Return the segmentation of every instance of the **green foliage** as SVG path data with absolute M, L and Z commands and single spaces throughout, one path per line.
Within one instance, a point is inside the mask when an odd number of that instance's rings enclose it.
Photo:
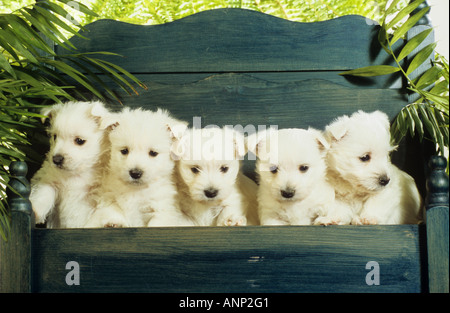
M 429 7 L 419 8 L 425 0 L 417 0 L 412 2 L 400 11 L 388 22 L 386 17 L 395 12 L 395 7 L 399 0 L 394 0 L 387 10 L 378 35 L 378 39 L 382 47 L 394 60 L 397 66 L 382 65 L 370 66 L 340 73 L 342 75 L 365 76 L 375 76 L 389 74 L 400 71 L 407 81 L 407 88 L 418 95 L 418 99 L 402 109 L 391 127 L 391 133 L 393 140 L 397 143 L 408 133 L 412 136 L 418 135 L 421 140 L 425 138 L 435 143 L 440 154 L 444 154 L 445 149 L 449 147 L 449 70 L 448 61 L 438 53 L 433 61 L 432 55 L 437 43 L 431 43 L 423 47 L 423 42 L 433 29 L 427 29 L 416 35 L 403 46 L 397 54 L 392 47 L 396 41 L 402 38 L 428 11 Z M 423 64 L 428 65 L 428 69 L 418 77 L 412 79 L 412 74 Z M 405 66 L 400 62 L 409 55 L 411 60 Z M 416 49 L 420 51 L 413 54 Z
M 87 16 L 85 20 L 81 20 L 82 24 L 91 22 L 99 18 L 106 18 L 119 20 L 130 23 L 151 25 L 160 24 L 173 21 L 195 13 L 212 9 L 223 8 L 240 8 L 258 11 L 293 21 L 304 22 L 314 22 L 327 20 L 345 15 L 356 14 L 364 16 L 377 21 L 383 16 L 387 0 L 372 1 L 362 0 L 192 0 L 194 1 L 180 0 L 167 1 L 165 0 L 89 0 L 93 10 L 99 14 L 99 17 Z M 406 0 L 402 1 L 406 4 Z
M 35 2 L 34 0 L 11 0 L 9 1 L 1 1 L 0 4 L 0 13 L 9 13 L 21 8 L 29 5 Z
M 31 134 L 41 127 L 39 109 L 46 105 L 63 100 L 72 100 L 76 97 L 83 99 L 83 95 L 71 85 L 71 80 L 75 81 L 100 99 L 104 98 L 102 92 L 104 91 L 119 100 L 112 90 L 106 86 L 99 77 L 90 71 L 83 73 L 79 70 L 94 67 L 102 74 L 111 79 L 125 91 L 138 93 L 132 84 L 136 83 L 144 87 L 135 77 L 123 69 L 98 57 L 109 53 L 104 52 L 88 53 L 78 53 L 63 32 L 82 37 L 77 32 L 81 27 L 69 14 L 64 5 L 68 0 L 41 1 L 40 2 L 19 8 L 11 13 L 0 14 L 0 175 L 0 236 L 6 239 L 9 226 L 6 197 L 6 189 L 9 179 L 8 167 L 11 161 L 22 160 L 40 162 L 43 157 L 29 150 Z M 79 2 L 70 1 L 70 5 L 84 14 L 95 16 L 96 14 Z M 53 49 L 53 43 L 66 49 L 66 54 L 56 54 Z M 102 85 L 101 91 L 96 85 Z M 74 95 L 70 94 L 67 90 L 71 90 Z

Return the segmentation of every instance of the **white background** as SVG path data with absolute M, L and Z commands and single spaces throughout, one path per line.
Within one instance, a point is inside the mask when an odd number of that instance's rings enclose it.
M 429 0 L 426 2 L 430 5 L 431 9 L 429 13 L 429 17 L 432 25 L 435 29 L 435 41 L 437 41 L 437 46 L 435 50 L 440 54 L 445 56 L 448 61 L 449 57 L 449 0 Z

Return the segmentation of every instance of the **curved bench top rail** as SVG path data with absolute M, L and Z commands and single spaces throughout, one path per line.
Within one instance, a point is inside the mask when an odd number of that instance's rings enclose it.
M 390 61 L 387 54 L 380 48 L 375 35 L 379 27 L 369 20 L 361 16 L 352 15 L 322 22 L 309 23 L 293 22 L 258 12 L 244 9 L 216 9 L 198 13 L 172 22 L 160 25 L 143 26 L 110 20 L 99 20 L 86 26 L 89 31 L 81 33 L 91 40 L 85 40 L 74 36 L 71 40 L 80 52 L 105 51 L 121 54 L 125 58 L 111 57 L 106 58 L 125 68 L 132 73 L 236 72 L 309 71 L 347 70 L 375 64 L 384 64 Z M 57 53 L 65 53 L 62 48 L 57 47 Z
M 361 16 L 352 15 L 322 22 L 310 23 L 293 22 L 255 11 L 240 9 L 216 9 L 202 12 L 165 24 L 148 26 L 131 24 L 110 20 L 100 20 L 85 26 L 89 31 L 82 34 L 91 40 L 82 39 L 75 36 L 71 40 L 80 52 L 107 51 L 125 56 L 101 56 L 101 58 L 119 65 L 135 75 L 148 86 L 149 90 L 139 90 L 139 96 L 126 94 L 112 83 L 110 87 L 120 95 L 123 104 L 133 107 L 144 107 L 150 109 L 161 107 L 168 109 L 175 117 L 189 121 L 193 126 L 193 117 L 202 117 L 201 126 L 212 125 L 251 126 L 245 130 L 252 131 L 251 127 L 276 125 L 280 128 L 298 127 L 303 128 L 310 126 L 321 129 L 338 116 L 362 109 L 368 111 L 383 110 L 392 120 L 407 102 L 407 98 L 395 74 L 374 78 L 360 78 L 339 76 L 340 71 L 376 64 L 389 64 L 389 57 L 379 45 L 376 36 L 379 26 Z
M 378 28 L 373 22 L 361 16 L 352 15 L 322 22 L 310 23 L 293 22 L 255 11 L 240 9 L 217 9 L 201 12 L 167 24 L 147 26 L 130 24 L 111 20 L 100 20 L 86 26 L 89 32 L 82 33 L 91 40 L 81 39 L 75 36 L 71 39 L 79 52 L 106 51 L 120 54 L 124 57 L 102 55 L 101 58 L 115 63 L 136 75 L 149 87 L 149 91 L 139 90 L 139 96 L 129 96 L 111 84 L 120 95 L 125 105 L 151 108 L 164 107 L 173 113 L 176 117 L 192 121 L 193 116 L 201 116 L 205 125 L 278 125 L 282 127 L 323 127 L 337 116 L 351 113 L 359 109 L 371 110 L 380 109 L 393 119 L 407 102 L 402 89 L 390 89 L 395 82 L 395 75 L 371 79 L 338 76 L 340 71 L 369 65 L 386 63 L 390 59 L 376 41 Z

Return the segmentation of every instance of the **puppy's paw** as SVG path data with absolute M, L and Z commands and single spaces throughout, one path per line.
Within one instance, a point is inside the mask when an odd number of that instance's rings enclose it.
M 116 212 L 101 211 L 97 211 L 90 219 L 85 226 L 87 228 L 114 228 L 129 227 L 126 218 L 119 214 L 113 214 Z
M 38 202 L 37 200 L 33 199 L 32 206 L 35 218 L 35 223 L 38 224 L 44 224 L 46 221 L 47 216 L 52 210 L 53 206 L 48 203 L 42 202 Z
M 120 228 L 124 227 L 124 225 L 115 223 L 113 223 L 109 222 L 105 224 L 104 227 L 105 228 Z
M 111 218 L 103 219 L 100 224 L 99 227 L 110 228 L 118 228 L 129 227 L 129 226 L 126 220 L 120 217 L 118 218 Z
M 54 207 L 56 195 L 56 191 L 53 187 L 46 185 L 37 185 L 32 191 L 30 195 L 30 200 L 32 204 L 32 208 L 35 215 L 35 220 L 36 224 L 41 224 L 45 223 L 47 217 Z
M 218 220 L 217 225 L 218 226 L 246 226 L 247 224 L 247 220 L 245 216 L 230 216 L 228 217 L 222 218 Z
M 324 226 L 331 225 L 343 225 L 347 224 L 345 223 L 338 217 L 323 216 L 315 219 L 314 224 L 315 225 L 326 225 Z
M 378 223 L 377 219 L 374 217 L 368 217 L 360 216 L 358 217 L 354 217 L 351 224 L 354 225 L 377 225 Z
M 40 215 L 39 216 L 38 210 L 34 210 L 35 216 L 35 223 L 38 224 L 44 224 L 46 221 L 46 216 Z

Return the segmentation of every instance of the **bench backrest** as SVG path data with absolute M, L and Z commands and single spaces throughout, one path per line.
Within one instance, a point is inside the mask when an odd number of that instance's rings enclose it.
M 193 123 L 193 117 L 201 117 L 201 125 L 239 125 L 246 131 L 257 129 L 258 125 L 276 125 L 280 128 L 294 127 L 305 128 L 309 126 L 321 129 L 335 118 L 362 109 L 367 111 L 382 110 L 393 119 L 407 102 L 407 97 L 398 74 L 374 78 L 357 79 L 338 75 L 343 71 L 365 66 L 392 62 L 376 40 L 379 26 L 361 16 L 346 16 L 325 22 L 311 23 L 292 22 L 257 12 L 239 9 L 219 9 L 200 13 L 167 24 L 152 26 L 143 26 L 108 20 L 101 20 L 86 26 L 89 31 L 82 34 L 91 40 L 74 37 L 72 41 L 80 52 L 105 51 L 117 53 L 124 57 L 113 56 L 104 58 L 121 66 L 139 78 L 149 87 L 148 91 L 139 90 L 139 96 L 130 96 L 118 89 L 125 105 L 153 109 L 157 107 L 166 108 L 175 116 Z M 393 156 L 394 162 L 423 182 L 423 160 L 418 157 L 417 149 L 401 149 Z M 244 171 L 249 177 L 253 175 L 252 163 L 244 163 Z
M 362 109 L 367 111 L 382 110 L 393 119 L 407 102 L 407 97 L 398 75 L 390 75 L 374 78 L 357 79 L 338 75 L 343 71 L 365 66 L 392 62 L 377 42 L 376 37 L 379 26 L 361 16 L 346 16 L 325 22 L 311 23 L 292 22 L 257 12 L 239 9 L 220 9 L 199 13 L 168 24 L 152 26 L 143 26 L 108 20 L 101 20 L 86 26 L 89 31 L 82 34 L 91 40 L 74 37 L 72 41 L 80 52 L 105 51 L 117 53 L 124 57 L 111 56 L 105 59 L 120 65 L 139 78 L 149 87 L 148 91 L 139 90 L 140 96 L 129 95 L 117 89 L 126 106 L 151 108 L 164 107 L 177 117 L 193 123 L 193 117 L 201 117 L 201 125 L 241 125 L 246 131 L 261 126 L 276 125 L 280 128 L 294 127 L 305 128 L 309 126 L 321 129 L 335 118 Z M 400 150 L 394 156 L 394 162 L 422 181 L 422 160 L 412 161 L 419 158 L 416 150 Z M 252 176 L 253 168 L 251 163 L 245 161 L 244 170 L 247 175 Z M 421 171 L 416 173 L 417 166 Z
M 154 26 L 140 26 L 109 20 L 100 20 L 87 26 L 89 32 L 83 33 L 90 41 L 74 37 L 72 41 L 80 52 L 91 51 L 103 51 L 114 52 L 124 56 L 104 58 L 125 68 L 146 83 L 150 90 L 140 92 L 140 96 L 122 97 L 126 105 L 152 108 L 164 107 L 172 111 L 175 116 L 192 121 L 192 116 L 201 116 L 203 123 L 221 125 L 276 124 L 280 127 L 323 127 L 338 115 L 351 113 L 359 109 L 372 110 L 381 109 L 393 119 L 407 101 L 402 89 L 393 89 L 395 77 L 357 80 L 337 75 L 343 71 L 369 65 L 388 62 L 387 55 L 376 42 L 377 27 L 358 16 L 347 16 L 326 22 L 312 23 L 292 22 L 252 11 L 239 9 L 221 9 L 199 13 L 171 23 Z

